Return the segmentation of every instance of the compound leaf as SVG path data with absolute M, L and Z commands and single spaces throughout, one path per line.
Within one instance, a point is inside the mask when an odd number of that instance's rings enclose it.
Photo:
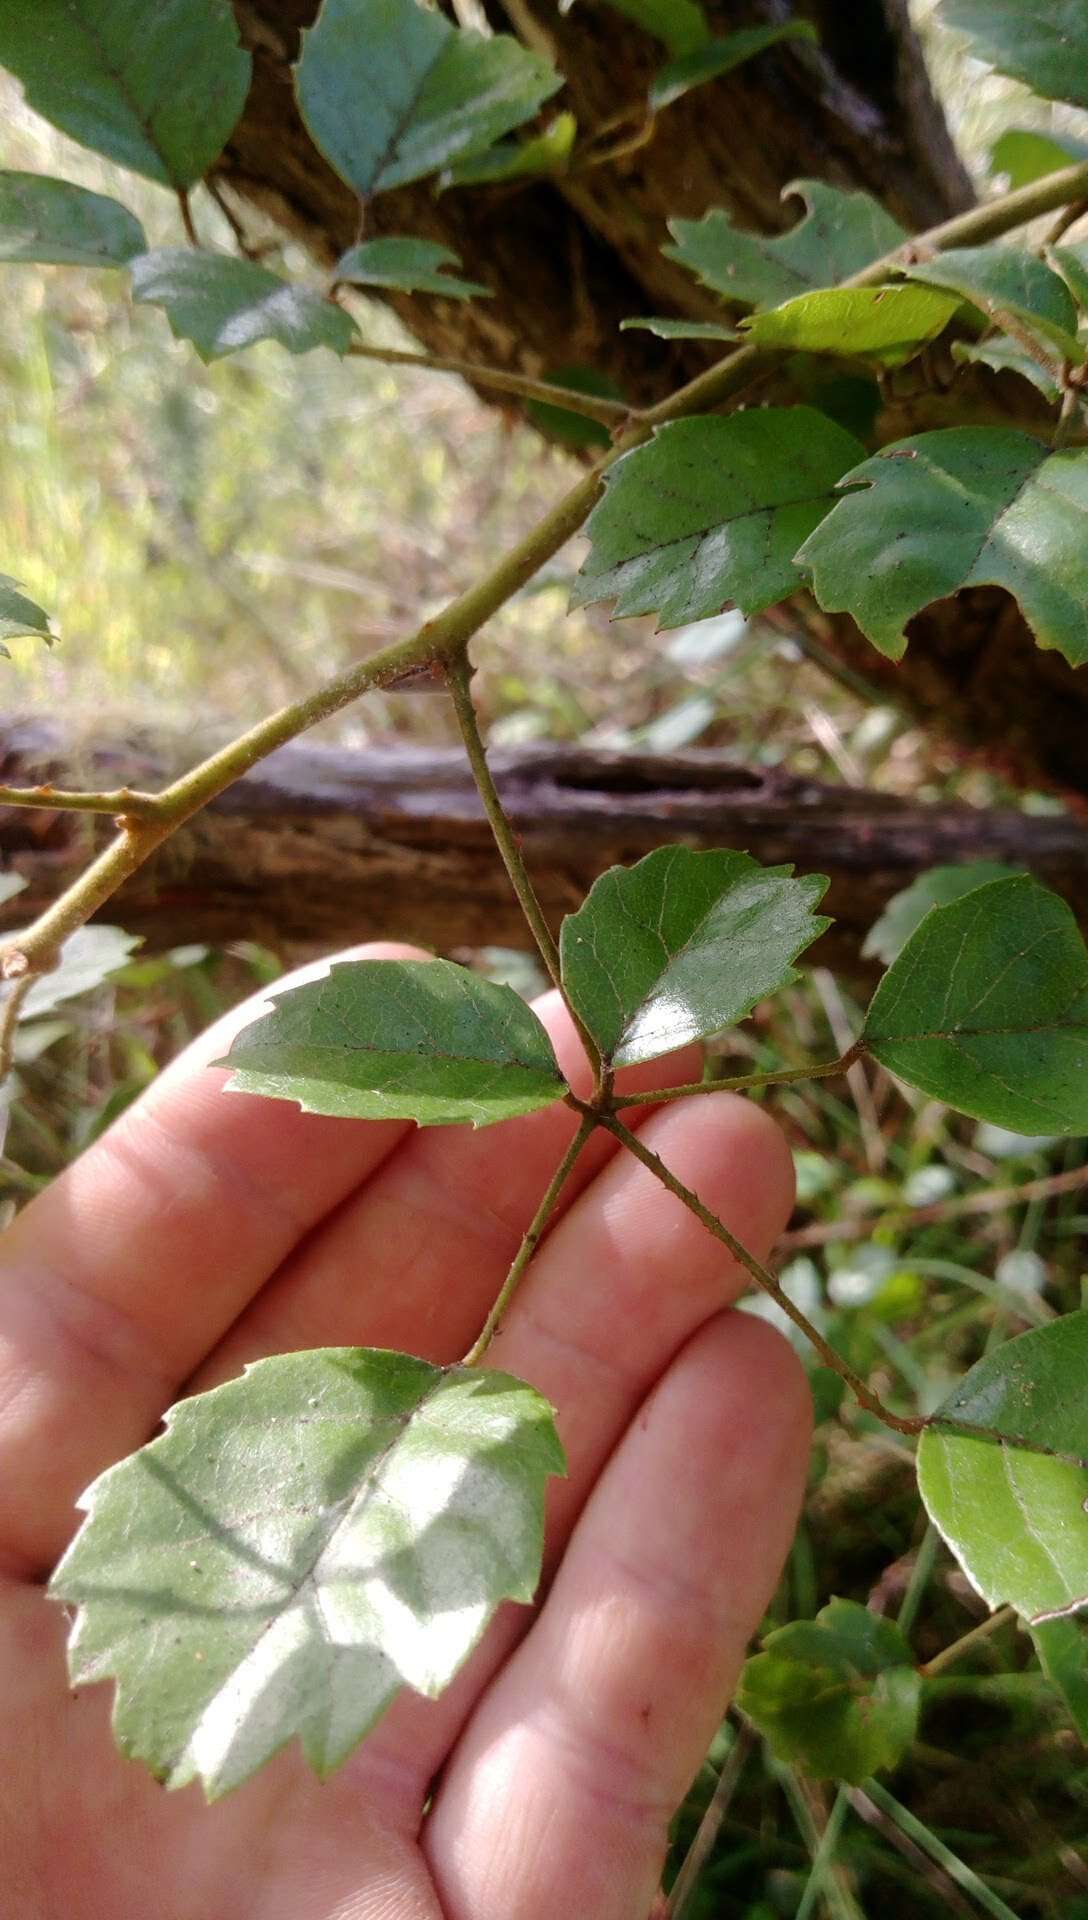
M 926 915 L 878 986 L 866 1015 L 863 1037 L 874 1057 L 912 1086 L 972 1116 L 1021 1133 L 1088 1134 L 1088 952 L 1066 902 L 1027 876 L 990 881 Z
M 457 29 L 440 13 L 407 0 L 324 0 L 316 25 L 303 34 L 303 52 L 295 76 L 301 114 L 316 145 L 344 180 L 363 197 L 424 177 L 460 157 L 481 151 L 530 117 L 563 83 L 553 67 L 506 34 L 486 38 L 471 29 Z
M 163 305 L 175 335 L 191 341 L 204 361 L 213 361 L 263 340 L 274 340 L 294 354 L 324 346 L 341 355 L 347 351 L 356 330 L 348 314 L 313 289 L 289 283 L 255 262 L 188 248 L 168 248 L 142 254 L 132 264 L 133 297 L 138 303 Z
M 273 1010 L 241 1031 L 222 1065 L 232 1068 L 231 1090 L 298 1101 L 303 1110 L 346 1117 L 415 1119 L 420 1125 L 490 1124 L 548 1105 L 566 1090 L 549 1039 L 537 1016 L 515 992 L 449 962 L 375 961 L 335 963 L 327 976 L 273 996 Z
M 748 615 L 784 598 L 803 582 L 792 558 L 798 545 L 834 503 L 836 483 L 861 451 L 861 442 L 811 407 L 749 409 L 726 417 L 696 417 L 665 425 L 648 444 L 628 454 L 610 470 L 604 496 L 587 523 L 592 548 L 574 586 L 573 605 L 614 598 L 618 616 L 656 612 L 664 628 L 684 624 L 718 612 L 732 600 Z
M 945 25 L 967 35 L 972 55 L 991 64 L 1001 73 L 1020 80 L 1042 96 L 1088 107 L 1088 16 L 1082 0 L 943 0 L 942 17 Z
M 834 287 L 800 295 L 781 305 L 761 311 L 739 322 L 745 335 L 760 347 L 876 360 L 889 366 L 901 364 L 944 330 L 961 302 L 957 298 L 928 287 L 885 286 L 869 288 Z
M 823 876 L 792 877 L 792 866 L 763 868 L 746 854 L 729 851 L 697 851 L 675 846 L 656 850 L 629 868 L 613 867 L 596 881 L 581 908 L 562 922 L 560 941 L 563 981 L 572 1002 L 610 1066 L 654 1059 L 696 1039 L 707 1038 L 741 1021 L 761 999 L 797 978 L 792 962 L 830 923 L 813 912 L 829 884 Z
M 53 1595 L 79 1608 L 68 1657 L 75 1685 L 117 1679 L 114 1731 L 120 1747 L 172 1788 L 199 1779 L 212 1799 L 239 1785 L 296 1735 L 313 1770 L 324 1777 L 343 1761 L 405 1685 L 430 1698 L 447 1686 L 504 1599 L 530 1601 L 540 1573 L 545 1482 L 565 1466 L 550 1407 L 534 1390 L 507 1375 L 458 1367 L 443 1369 L 394 1351 L 344 1348 L 277 1356 L 249 1366 L 243 1378 L 183 1402 L 166 1416 L 166 1433 L 102 1475 L 82 1497 L 87 1518 L 52 1579 Z
M 864 957 L 875 956 L 889 967 L 896 959 L 907 941 L 932 907 L 946 904 L 993 880 L 1016 877 L 1022 871 L 998 862 L 980 861 L 967 864 L 935 867 L 922 874 L 909 886 L 893 896 L 867 936 L 862 951 Z
M 800 180 L 784 189 L 783 197 L 796 196 L 804 203 L 805 215 L 786 235 L 767 237 L 736 229 L 722 210 L 711 211 L 698 220 L 675 219 L 668 223 L 675 243 L 663 251 L 728 300 L 758 309 L 775 306 L 797 295 L 847 279 L 904 243 L 908 236 L 874 198 L 862 192 L 848 193 L 816 180 Z
M 767 1635 L 763 1651 L 745 1663 L 737 1702 L 764 1734 L 777 1758 L 787 1763 L 799 1762 L 812 1777 L 858 1783 L 879 1769 L 896 1765 L 910 1745 L 916 1731 L 921 1685 L 908 1644 L 897 1625 L 855 1602 L 834 1598 L 813 1620 L 795 1621 Z
M 139 221 L 118 202 L 63 180 L 30 173 L 0 171 L 0 261 L 97 267 L 122 265 L 146 248 L 146 239 Z
M 1035 438 L 1009 427 L 956 427 L 916 435 L 886 447 L 843 478 L 844 496 L 796 555 L 799 566 L 811 572 L 813 591 L 825 610 L 848 610 L 879 651 L 898 659 L 906 648 L 906 623 L 930 603 L 970 585 L 998 584 L 1015 596 L 1041 647 L 1058 649 L 1073 666 L 1088 662 L 1088 454 L 1078 448 L 1054 452 Z
M 0 640 L 29 635 L 38 636 L 51 645 L 54 635 L 49 614 L 22 591 L 18 582 L 7 574 L 0 574 Z M 7 649 L 0 646 L 0 652 L 7 653 Z
M 249 85 L 251 57 L 241 49 L 230 0 L 32 0 L 0 0 L 0 62 L 22 81 L 28 103 L 61 130 L 106 157 L 161 184 L 184 191 L 196 183 L 218 157 L 242 113 Z
M 740 29 L 722 38 L 709 39 L 670 62 L 656 74 L 650 88 L 649 100 L 652 110 L 661 110 L 694 88 L 726 74 L 782 41 L 793 39 L 819 40 L 812 22 L 796 19 L 777 24 Z
M 426 292 L 453 298 L 485 297 L 491 292 L 486 286 L 456 277 L 445 269 L 460 264 L 457 254 L 439 243 L 407 236 L 389 235 L 361 243 L 348 250 L 338 262 L 335 271 L 337 278 L 354 285 L 395 289 L 406 292 Z
M 1077 309 L 1067 284 L 1035 254 L 1025 247 L 992 245 L 946 251 L 933 259 L 901 269 L 908 279 L 956 293 L 997 324 L 1004 324 L 1004 315 L 1012 315 L 1035 334 L 1054 344 L 1063 359 L 1080 362 L 1088 351 L 1076 338 Z

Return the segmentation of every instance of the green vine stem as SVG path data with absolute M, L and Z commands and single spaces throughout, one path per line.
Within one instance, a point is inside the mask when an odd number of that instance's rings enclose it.
M 558 1166 L 530 1225 L 526 1231 L 500 1291 L 476 1340 L 466 1354 L 461 1364 L 467 1367 L 479 1365 L 499 1330 L 509 1305 L 521 1282 L 548 1224 L 562 1189 L 597 1122 L 596 1115 L 587 1111 Z
M 851 1803 L 864 1819 L 868 1807 L 875 1808 L 889 1823 L 940 1867 L 956 1885 L 963 1888 L 995 1920 L 1019 1920 L 1017 1916 L 999 1896 L 932 1832 L 930 1828 L 903 1806 L 875 1779 L 870 1777 L 858 1788 L 848 1789 Z
M 0 1082 L 5 1081 L 11 1069 L 15 1035 L 22 1004 L 33 983 L 35 976 L 29 970 L 10 979 L 0 1005 Z
M 958 1661 L 962 1654 L 974 1647 L 994 1633 L 1017 1619 L 1016 1610 L 1010 1606 L 1005 1606 L 990 1614 L 966 1633 L 946 1647 L 929 1661 L 919 1666 L 918 1672 L 926 1680 L 945 1672 L 946 1668 Z
M 611 427 L 624 424 L 633 417 L 633 409 L 624 401 L 585 393 L 562 385 L 515 372 L 459 359 L 379 346 L 353 341 L 348 349 L 349 355 L 385 364 L 458 375 L 469 383 L 508 393 L 522 399 L 559 407 Z
M 137 818 L 153 818 L 160 812 L 161 804 L 159 796 L 124 787 L 110 791 L 76 791 L 57 789 L 45 782 L 30 788 L 0 786 L 0 806 L 24 807 L 56 811 L 80 811 L 115 815 L 124 814 Z
M 845 1074 L 866 1052 L 864 1041 L 859 1038 L 848 1051 L 832 1062 L 810 1064 L 802 1067 L 736 1077 L 716 1078 L 668 1088 L 659 1092 L 613 1095 L 610 1105 L 613 1111 L 648 1104 L 663 1104 L 676 1099 L 725 1091 L 750 1092 L 777 1085 L 787 1085 Z

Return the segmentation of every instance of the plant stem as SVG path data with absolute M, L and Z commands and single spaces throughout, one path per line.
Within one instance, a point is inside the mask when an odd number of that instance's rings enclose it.
M 468 382 L 533 401 L 554 405 L 613 427 L 627 422 L 632 416 L 632 408 L 624 401 L 585 393 L 562 385 L 515 372 L 459 359 L 379 346 L 353 341 L 348 349 L 350 355 L 394 366 L 416 367 L 422 370 L 457 374 Z
M 190 246 L 199 249 L 200 243 L 193 219 L 189 195 L 184 189 L 179 189 L 177 193 L 177 200 L 182 224 L 186 238 Z
M 700 1875 L 712 1851 L 745 1766 L 756 1745 L 757 1736 L 752 1726 L 746 1723 L 738 1729 L 732 1746 L 721 1768 L 717 1782 L 694 1837 L 672 1885 L 665 1909 L 666 1920 L 682 1920 L 689 1906 Z
M 928 1522 L 916 1555 L 904 1597 L 896 1618 L 896 1624 L 906 1639 L 910 1639 L 935 1563 L 940 1537 L 932 1522 Z
M 6 1079 L 11 1068 L 16 1029 L 22 1004 L 34 981 L 34 974 L 28 971 L 10 981 L 0 1006 L 0 1082 Z
M 57 789 L 44 783 L 30 788 L 0 786 L 0 806 L 36 808 L 54 811 L 76 811 L 111 814 L 126 814 L 136 818 L 155 818 L 161 809 L 160 796 L 123 787 L 110 791 L 86 792 Z
M 767 1073 L 709 1080 L 677 1086 L 658 1092 L 614 1096 L 611 1105 L 614 1110 L 647 1104 L 660 1104 L 683 1097 L 731 1091 L 754 1091 L 773 1086 L 826 1078 L 847 1072 L 865 1050 L 863 1041 L 859 1040 L 843 1055 L 834 1061 Z
M 811 1870 L 793 1920 L 811 1920 L 824 1887 L 827 1876 L 833 1866 L 835 1850 L 845 1817 L 849 1809 L 849 1797 L 847 1789 L 840 1786 L 812 1858 Z
M 1018 1920 L 1018 1916 L 955 1854 L 941 1842 L 929 1828 L 900 1803 L 877 1781 L 870 1777 L 861 1788 L 850 1791 L 854 1805 L 866 1800 L 877 1809 L 926 1855 L 942 1868 L 949 1878 L 971 1895 L 982 1908 L 996 1920 Z
M 932 1659 L 918 1668 L 919 1674 L 926 1679 L 935 1677 L 957 1661 L 961 1655 L 1015 1619 L 1016 1611 L 1012 1606 L 1005 1606 L 985 1618 L 965 1634 L 945 1648 Z
M 923 1417 L 906 1418 L 893 1413 L 829 1344 L 782 1288 L 774 1277 L 705 1205 L 694 1192 L 683 1184 L 651 1149 L 611 1114 L 600 1113 L 599 1123 L 609 1131 L 695 1215 L 709 1232 L 723 1244 L 761 1289 L 767 1293 L 813 1345 L 823 1362 L 845 1380 L 862 1406 L 888 1426 L 904 1434 L 917 1435 L 930 1423 Z
M 506 1312 L 542 1237 L 562 1189 L 595 1125 L 594 1117 L 587 1112 L 583 1118 L 558 1167 L 524 1236 L 499 1293 L 476 1340 L 466 1354 L 461 1364 L 467 1367 L 479 1364 L 499 1331 Z

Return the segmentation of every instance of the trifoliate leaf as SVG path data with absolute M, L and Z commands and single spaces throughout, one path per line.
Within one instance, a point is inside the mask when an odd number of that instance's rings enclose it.
M 455 277 L 445 269 L 460 264 L 457 254 L 439 243 L 407 236 L 390 235 L 364 242 L 352 247 L 338 261 L 335 272 L 337 278 L 354 285 L 395 289 L 406 292 L 425 292 L 453 298 L 466 298 L 489 295 L 491 290 L 481 284 Z
M 1041 96 L 1088 107 L 1088 16 L 1082 0 L 943 0 L 941 15 L 944 25 L 966 35 L 972 55 L 993 65 L 999 72 L 1020 80 Z
M 79 928 L 64 942 L 59 963 L 52 971 L 36 979 L 22 1002 L 20 1016 L 23 1020 L 49 1013 L 60 1004 L 97 988 L 112 974 L 124 966 L 132 953 L 141 943 L 141 939 L 113 926 L 95 923 Z M 10 941 L 18 942 L 18 933 L 7 936 Z
M 35 174 L 10 171 L 0 172 L 0 261 L 46 264 L 70 264 L 93 267 L 122 265 L 147 247 L 140 221 L 118 202 L 65 181 Z
M 863 957 L 877 956 L 887 967 L 896 959 L 907 941 L 932 907 L 950 903 L 979 886 L 994 880 L 1015 877 L 1022 871 L 997 862 L 979 861 L 967 864 L 935 867 L 922 874 L 909 886 L 893 896 L 867 936 L 862 949 Z
M 472 30 L 455 28 L 441 13 L 408 0 L 324 0 L 316 24 L 303 34 L 303 52 L 295 76 L 301 114 L 316 145 L 344 180 L 363 197 L 420 179 L 459 158 L 483 150 L 529 118 L 563 83 L 551 65 L 505 34 L 487 38 Z
M 238 44 L 238 30 L 230 0 L 31 0 L 0 0 L 0 62 L 23 83 L 28 104 L 68 135 L 110 159 L 161 184 L 183 190 L 195 185 L 218 157 L 244 110 L 252 61 Z
M 696 417 L 665 425 L 648 444 L 627 454 L 609 472 L 605 493 L 587 524 L 592 549 L 573 588 L 572 605 L 614 598 L 617 616 L 656 612 L 663 627 L 678 626 L 718 612 L 732 601 L 750 615 L 787 596 L 803 581 L 792 559 L 799 543 L 833 505 L 837 481 L 857 457 L 861 444 L 831 420 L 807 407 L 751 409 L 724 417 Z
M 738 1693 L 738 1705 L 753 1720 L 780 1761 L 800 1764 L 810 1776 L 858 1784 L 879 1769 L 896 1765 L 908 1749 L 916 1732 L 921 1685 L 907 1641 L 895 1623 L 850 1600 L 834 1599 L 813 1620 L 793 1622 L 767 1635 L 763 1652 L 746 1661 Z
M 1088 1468 L 1088 1310 L 1069 1313 L 1008 1341 L 983 1357 L 941 1404 L 936 1418 L 945 1417 L 961 1427 L 978 1428 L 987 1438 L 996 1435 L 1015 1445 L 1068 1457 L 1076 1464 Z
M 614 867 L 596 881 L 581 908 L 563 921 L 560 938 L 562 973 L 568 996 L 610 1066 L 655 1059 L 691 1041 L 716 1035 L 745 1017 L 759 1001 L 797 977 L 792 962 L 830 923 L 813 914 L 829 883 L 821 876 L 792 877 L 792 866 L 764 868 L 743 852 L 697 851 L 677 846 L 656 850 L 629 868 Z
M 927 914 L 879 984 L 866 1015 L 863 1038 L 874 1057 L 909 1084 L 967 1114 L 1022 1133 L 1088 1134 L 1088 952 L 1067 904 L 1028 876 L 992 881 Z
M 987 246 L 949 250 L 929 260 L 900 269 L 909 279 L 956 293 L 977 308 L 988 319 L 1000 325 L 1008 314 L 1058 350 L 1060 358 L 1080 363 L 1088 351 L 1076 338 L 1077 310 L 1066 283 L 1026 246 Z
M 346 1117 L 415 1119 L 420 1125 L 489 1124 L 548 1105 L 566 1090 L 549 1038 L 535 1014 L 515 992 L 449 962 L 364 961 L 335 963 L 326 977 L 273 995 L 273 1010 L 241 1031 L 222 1064 L 233 1069 L 230 1090 L 298 1101 L 303 1110 Z
M 1044 133 L 1034 129 L 1009 128 L 999 136 L 990 151 L 989 162 L 991 173 L 1007 175 L 1010 189 L 1015 190 L 1088 157 L 1088 143 L 1052 130 Z
M 773 25 L 743 28 L 724 37 L 707 40 L 670 62 L 656 74 L 651 85 L 649 99 L 651 108 L 658 112 L 694 88 L 726 74 L 782 41 L 793 39 L 819 40 L 816 30 L 808 20 L 796 19 Z
M 1040 1623 L 1032 1628 L 1032 1636 L 1043 1671 L 1061 1696 L 1080 1739 L 1088 1745 L 1088 1623 L 1082 1618 L 1063 1617 Z
M 645 31 L 662 41 L 673 55 L 682 55 L 705 43 L 711 36 L 702 7 L 694 0 L 607 0 L 610 5 Z
M 739 324 L 744 335 L 760 347 L 875 360 L 890 367 L 904 363 L 945 329 L 960 304 L 959 299 L 926 287 L 882 287 L 866 288 L 834 288 L 808 293 L 743 319 Z
M 174 335 L 192 341 L 203 361 L 210 362 L 263 340 L 274 340 L 294 354 L 324 346 L 343 356 L 357 331 L 347 313 L 309 287 L 292 284 L 254 262 L 187 248 L 162 249 L 139 256 L 132 264 L 133 298 L 139 303 L 164 306 Z
M 325 1777 L 345 1759 L 405 1685 L 434 1698 L 447 1686 L 504 1599 L 530 1601 L 540 1573 L 545 1482 L 565 1467 L 550 1408 L 533 1389 L 503 1374 L 458 1367 L 443 1370 L 401 1353 L 345 1348 L 278 1356 L 252 1364 L 243 1378 L 185 1401 L 167 1414 L 165 1434 L 102 1475 L 81 1499 L 87 1518 L 52 1579 L 53 1595 L 79 1608 L 68 1657 L 76 1686 L 116 1678 L 115 1734 L 121 1749 L 172 1788 L 199 1779 L 212 1799 L 241 1784 L 296 1735 L 313 1770 Z
M 720 323 L 696 321 L 664 316 L 629 317 L 620 322 L 619 331 L 646 330 L 663 339 L 700 339 L 727 342 L 735 342 L 738 338 L 736 330 Z
M 1088 453 L 1078 448 L 1053 452 L 1036 438 L 1006 427 L 957 427 L 921 434 L 887 446 L 843 478 L 844 497 L 797 553 L 798 564 L 811 573 L 814 593 L 823 609 L 848 611 L 878 649 L 894 659 L 905 651 L 907 621 L 932 602 L 971 585 L 998 585 L 1015 596 L 1041 647 L 1058 649 L 1073 666 L 1088 662 Z
M 52 628 L 50 615 L 35 602 L 22 592 L 18 582 L 6 574 L 0 574 L 0 640 L 24 636 L 38 636 L 50 644 L 55 636 Z M 7 649 L 0 646 L 0 652 L 7 653 Z
M 557 115 L 546 129 L 536 136 L 523 141 L 504 142 L 454 164 L 443 172 L 439 184 L 440 188 L 497 183 L 514 179 L 552 174 L 563 171 L 570 157 L 577 132 L 577 122 L 573 114 L 566 112 Z
M 807 210 L 798 224 L 786 234 L 770 237 L 749 233 L 734 227 L 722 210 L 713 210 L 698 220 L 675 219 L 668 224 L 675 243 L 663 251 L 730 301 L 760 309 L 775 306 L 797 295 L 845 280 L 903 244 L 908 236 L 874 198 L 864 193 L 847 193 L 816 180 L 801 180 L 786 187 L 782 195 L 799 197 Z

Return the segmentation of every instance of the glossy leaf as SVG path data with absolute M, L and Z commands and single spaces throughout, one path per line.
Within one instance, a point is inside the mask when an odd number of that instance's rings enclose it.
M 699 339 L 726 342 L 737 342 L 738 336 L 735 329 L 720 323 L 698 321 L 666 316 L 637 316 L 624 319 L 620 323 L 619 331 L 646 330 L 663 339 Z
M 472 30 L 455 28 L 440 12 L 416 4 L 416 0 L 324 0 L 316 24 L 303 35 L 303 52 L 295 76 L 301 114 L 316 145 L 344 180 L 364 197 L 427 176 L 463 156 L 483 150 L 529 118 L 563 82 L 551 66 L 506 34 L 487 38 Z
M 415 1119 L 420 1125 L 489 1124 L 548 1105 L 566 1090 L 548 1036 L 533 1012 L 515 992 L 449 962 L 364 961 L 335 963 L 327 976 L 272 996 L 273 1010 L 241 1031 L 222 1064 L 233 1069 L 230 1090 L 295 1100 L 303 1110 L 346 1117 Z
M 1 261 L 46 264 L 70 264 L 93 267 L 121 265 L 146 248 L 146 239 L 139 221 L 118 202 L 65 181 L 35 174 L 9 171 L 0 173 L 0 257 Z
M 869 288 L 832 288 L 805 294 L 740 321 L 743 334 L 761 347 L 875 360 L 889 366 L 900 365 L 945 329 L 960 303 L 958 299 L 930 288 L 897 286 Z
M 1010 1604 L 1029 1621 L 1074 1612 L 1088 1603 L 1088 1471 L 1069 1462 L 996 1442 L 930 1427 L 922 1434 L 918 1454 L 918 1483 L 928 1513 L 980 1595 L 993 1607 Z
M 875 956 L 888 966 L 897 958 L 903 947 L 932 907 L 949 903 L 993 880 L 1017 877 L 1021 870 L 997 862 L 980 861 L 967 864 L 936 866 L 922 874 L 909 886 L 893 896 L 867 936 L 862 949 L 863 957 Z
M 993 173 L 1007 175 L 1010 189 L 1015 190 L 1088 157 L 1088 143 L 1050 129 L 1045 133 L 1035 129 L 1009 128 L 998 137 L 990 152 L 990 168 Z
M 674 219 L 668 223 L 675 242 L 663 251 L 729 301 L 758 309 L 772 307 L 812 289 L 828 287 L 855 274 L 905 242 L 907 235 L 875 199 L 864 193 L 847 193 L 816 180 L 801 180 L 786 187 L 783 197 L 799 197 L 806 210 L 801 220 L 787 234 L 768 237 L 736 229 L 722 210 L 713 210 L 698 220 Z
M 22 1002 L 20 1017 L 24 1020 L 50 1013 L 60 1004 L 96 989 L 126 964 L 133 951 L 141 944 L 140 938 L 111 925 L 94 923 L 77 929 L 64 943 L 59 963 L 52 971 L 35 980 Z
M 31 0 L 0 0 L 0 62 L 22 81 L 29 105 L 60 129 L 111 160 L 161 184 L 185 190 L 197 182 L 219 156 L 242 113 L 249 85 L 251 57 L 240 48 L 233 9 L 227 0 Z
M 1043 1671 L 1060 1694 L 1082 1742 L 1088 1744 L 1088 1622 L 1076 1617 L 1055 1619 L 1037 1624 L 1032 1629 L 1032 1636 Z
M 49 614 L 21 590 L 20 584 L 10 576 L 0 573 L 0 641 L 21 636 L 38 636 L 50 644 L 54 636 Z M 7 654 L 7 648 L 0 646 L 0 653 Z
M 793 1622 L 767 1635 L 762 1652 L 747 1661 L 742 1673 L 737 1704 L 753 1720 L 780 1761 L 800 1764 L 810 1776 L 858 1784 L 879 1769 L 896 1765 L 908 1749 L 916 1731 L 921 1685 L 907 1641 L 895 1624 L 854 1601 L 834 1599 L 812 1620 Z
M 254 262 L 187 248 L 157 250 L 140 256 L 132 263 L 133 298 L 139 303 L 163 306 L 176 336 L 190 340 L 207 363 L 264 340 L 274 340 L 294 354 L 324 346 L 341 355 L 347 351 L 356 330 L 346 312 L 309 287 L 292 284 Z
M 992 64 L 999 72 L 1020 80 L 1042 96 L 1088 107 L 1088 16 L 1082 0 L 943 0 L 941 15 L 945 25 L 967 35 L 971 54 Z
M 672 54 L 680 56 L 709 41 L 710 33 L 702 7 L 694 0 L 607 0 L 611 6 L 645 31 L 663 42 Z
M 961 1426 L 976 1428 L 991 1438 L 995 1434 L 1012 1444 L 1069 1457 L 1076 1464 L 1088 1468 L 1088 1310 L 1069 1313 L 1006 1342 L 982 1357 L 941 1405 L 939 1413 Z
M 1088 954 L 1074 918 L 1065 902 L 1027 876 L 993 881 L 927 914 L 879 985 L 865 1017 L 864 1038 L 873 1056 L 907 1083 L 965 1113 L 1022 1133 L 1088 1134 Z
M 663 426 L 649 443 L 630 452 L 610 470 L 604 495 L 587 524 L 592 549 L 573 587 L 573 605 L 614 598 L 617 616 L 656 612 L 663 627 L 673 627 L 706 617 L 734 601 L 746 613 L 754 613 L 792 593 L 803 580 L 792 559 L 799 544 L 835 502 L 837 483 L 862 450 L 858 440 L 809 407 L 749 409 L 724 417 L 695 417 Z
M 1008 314 L 1058 349 L 1062 358 L 1081 361 L 1088 351 L 1076 341 L 1077 308 L 1064 281 L 1027 247 L 994 245 L 946 251 L 930 260 L 902 269 L 909 279 L 959 294 L 990 320 L 1002 326 Z
M 1058 649 L 1073 666 L 1088 662 L 1088 453 L 1078 449 L 1055 452 L 1031 436 L 1006 427 L 958 427 L 922 434 L 889 445 L 843 478 L 844 497 L 806 542 L 796 559 L 812 576 L 813 591 L 824 609 L 849 611 L 879 651 L 898 659 L 906 648 L 906 623 L 929 604 L 966 586 L 990 584 L 1005 587 L 1017 600 L 1041 647 Z
M 297 1735 L 310 1766 L 324 1777 L 346 1758 L 405 1685 L 430 1698 L 445 1689 L 504 1599 L 530 1601 L 540 1573 L 545 1482 L 565 1467 L 550 1408 L 534 1390 L 504 1374 L 457 1367 L 446 1370 L 397 1352 L 343 1348 L 262 1359 L 231 1383 L 185 1401 L 168 1413 L 165 1434 L 102 1475 L 80 1501 L 88 1516 L 52 1579 L 51 1593 L 79 1609 L 68 1656 L 74 1685 L 117 1679 L 114 1732 L 121 1748 L 172 1788 L 200 1779 L 210 1799 L 237 1787 Z
M 562 922 L 560 941 L 563 981 L 572 1002 L 610 1066 L 654 1059 L 694 1040 L 712 1037 L 744 1018 L 761 999 L 798 977 L 792 963 L 830 923 L 813 914 L 829 883 L 821 876 L 792 877 L 792 866 L 764 868 L 744 853 L 724 851 L 699 852 L 676 845 L 655 851 L 630 867 L 613 867 L 596 881 L 581 908 Z
M 354 285 L 438 294 L 449 298 L 466 298 L 488 295 L 491 290 L 481 284 L 456 277 L 445 269 L 460 264 L 457 254 L 439 243 L 413 237 L 389 235 L 364 242 L 350 248 L 336 264 L 336 277 Z
M 709 39 L 670 62 L 655 75 L 649 97 L 652 110 L 661 110 L 694 88 L 726 74 L 773 46 L 788 40 L 804 39 L 815 43 L 819 36 L 811 23 L 802 19 L 795 19 L 772 25 L 742 28 L 721 38 Z
M 523 141 L 504 142 L 452 165 L 442 173 L 440 187 L 498 183 L 514 179 L 552 174 L 563 171 L 569 161 L 577 131 L 577 123 L 574 114 L 566 112 L 557 115 L 543 132 Z

